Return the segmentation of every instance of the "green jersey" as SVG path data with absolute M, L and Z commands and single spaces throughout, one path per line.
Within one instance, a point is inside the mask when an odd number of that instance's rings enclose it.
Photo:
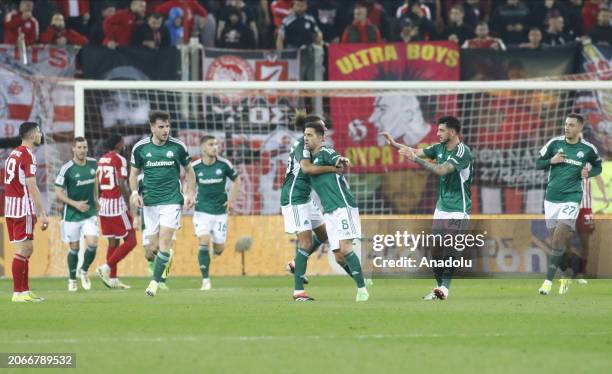
M 227 201 L 226 183 L 228 178 L 233 181 L 239 176 L 230 162 L 226 159 L 217 156 L 215 161 L 209 165 L 203 163 L 201 159 L 193 162 L 192 165 L 196 176 L 197 186 L 197 194 L 195 210 L 200 212 L 217 215 L 226 213 L 226 208 L 225 204 Z
M 180 180 L 180 166 L 185 167 L 190 164 L 191 158 L 184 143 L 178 139 L 171 137 L 163 144 L 158 146 L 154 144 L 151 136 L 136 143 L 133 147 L 131 159 L 131 165 L 143 171 L 144 176 L 143 183 L 144 195 L 143 193 L 144 206 L 150 206 L 176 204 L 182 205 L 184 203 Z
M 446 212 L 462 212 L 466 214 L 471 214 L 472 205 L 471 200 L 471 184 L 473 177 L 473 157 L 470 148 L 461 141 L 453 150 L 448 150 L 446 143 L 439 143 L 431 145 L 423 150 L 424 154 L 438 164 L 442 164 L 448 161 L 456 168 L 453 172 L 447 175 L 439 177 L 439 185 L 436 209 Z
M 349 186 L 344 176 L 336 173 L 323 173 L 325 174 L 311 175 L 310 179 L 312 187 L 318 195 L 322 205 L 324 213 L 330 213 L 339 208 L 357 207 Z M 331 148 L 323 146 L 319 152 L 311 156 L 313 165 L 322 166 L 335 166 L 340 156 L 336 151 Z
M 311 187 L 309 177 L 300 169 L 300 161 L 304 159 L 310 160 L 310 152 L 304 147 L 304 139 L 302 136 L 299 140 L 295 141 L 291 148 L 287 164 L 287 169 L 284 182 L 281 191 L 281 206 L 292 205 L 297 205 L 304 204 L 310 201 Z
M 545 198 L 545 200 L 554 203 L 573 202 L 580 203 L 582 199 L 582 180 L 581 173 L 582 169 L 588 162 L 593 167 L 589 173 L 589 177 L 593 177 L 601 173 L 602 169 L 602 161 L 594 145 L 582 139 L 575 144 L 571 144 L 566 141 L 564 136 L 560 136 L 552 139 L 540 150 L 540 157 L 536 164 L 537 169 L 549 169 L 549 174 Z M 566 155 L 563 163 L 551 165 L 549 160 L 556 154 L 562 152 Z
M 68 204 L 64 204 L 62 220 L 66 221 L 75 222 L 81 221 L 97 214 L 94 198 L 94 185 L 96 176 L 97 162 L 94 158 L 88 157 L 84 165 L 78 165 L 73 160 L 69 161 L 62 166 L 55 180 L 55 185 L 64 189 L 68 198 L 77 201 L 87 201 L 89 206 L 89 210 L 85 212 L 81 212 Z

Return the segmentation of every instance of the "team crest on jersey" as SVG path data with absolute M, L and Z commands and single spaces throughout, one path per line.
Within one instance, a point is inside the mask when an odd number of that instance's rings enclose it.
M 174 155 L 175 154 L 171 151 L 169 151 L 166 153 L 166 157 L 168 158 L 172 158 Z
M 94 175 L 95 174 L 95 170 L 91 169 L 90 172 L 91 175 Z
M 442 157 L 442 154 L 438 154 L 437 157 L 440 158 Z
M 222 174 L 222 170 L 220 169 L 216 169 L 216 175 L 221 175 Z
M 580 150 L 577 154 L 578 159 L 579 158 L 583 158 L 584 157 L 584 153 L 581 151 Z

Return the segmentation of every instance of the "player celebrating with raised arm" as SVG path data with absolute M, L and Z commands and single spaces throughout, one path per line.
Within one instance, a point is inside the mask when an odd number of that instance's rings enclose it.
M 226 240 L 228 215 L 240 188 L 240 178 L 231 163 L 226 159 L 218 156 L 219 150 L 218 140 L 214 136 L 206 135 L 201 138 L 201 158 L 191 164 L 196 177 L 197 187 L 197 196 L 193 221 L 195 232 L 199 243 L 198 260 L 203 280 L 201 290 L 206 291 L 211 289 L 211 283 L 209 274 L 211 258 L 208 246 L 212 238 L 213 251 L 215 256 L 221 255 L 224 250 L 224 244 Z M 233 181 L 230 193 L 229 200 L 225 189 L 227 178 Z
M 323 206 L 325 226 L 327 231 L 330 249 L 335 253 L 339 252 L 348 266 L 353 279 L 357 285 L 356 301 L 367 301 L 369 297 L 365 282 L 359 258 L 352 250 L 353 240 L 361 238 L 361 227 L 358 209 L 347 182 L 344 176 L 333 171 L 324 173 L 310 176 L 311 185 L 319 197 Z M 320 121 L 310 121 L 305 124 L 304 137 L 304 145 L 309 152 L 313 165 L 339 167 L 348 166 L 348 159 L 340 156 L 336 151 L 331 148 L 323 146 L 325 128 Z M 296 269 L 295 280 L 299 281 L 298 266 L 298 258 L 303 257 L 307 258 L 309 254 L 298 251 L 296 255 Z
M 433 229 L 445 231 L 450 230 L 466 230 L 471 211 L 471 183 L 473 175 L 473 160 L 470 148 L 460 140 L 461 123 L 456 117 L 447 116 L 439 119 L 437 132 L 440 142 L 423 149 L 417 149 L 395 142 L 390 133 L 382 133 L 389 144 L 399 149 L 400 154 L 407 156 L 408 158 L 439 177 L 438 198 L 433 218 L 434 220 Z M 447 300 L 454 268 L 435 267 L 433 272 L 438 286 L 423 298 L 426 300 Z M 434 257 L 440 257 L 445 258 L 452 255 L 452 249 L 438 248 L 433 253 Z M 434 164 L 423 158 L 435 160 Z
M 120 154 L 124 147 L 123 137 L 117 134 L 111 134 L 106 142 L 107 153 L 101 156 L 98 163 L 95 193 L 99 195 L 99 212 L 102 235 L 108 239 L 108 247 L 106 261 L 97 271 L 105 285 L 110 288 L 119 289 L 127 289 L 131 287 L 124 284 L 117 278 L 117 264 L 133 250 L 137 243 L 132 216 L 129 211 L 127 203 L 129 192 L 127 186 L 127 160 Z M 123 244 L 119 245 L 121 239 L 123 239 Z
M 73 158 L 62 166 L 55 180 L 55 195 L 64 205 L 61 222 L 61 236 L 63 241 L 69 245 L 67 260 L 69 274 L 68 287 L 69 292 L 77 292 L 77 275 L 80 279 L 83 289 L 90 290 L 91 284 L 87 272 L 96 255 L 98 240 L 98 228 L 96 203 L 94 193 L 97 163 L 94 158 L 87 157 L 88 149 L 88 141 L 83 137 L 76 137 L 73 142 Z M 84 236 L 87 247 L 84 254 L 84 258 L 81 268 L 77 269 L 81 235 Z
M 36 175 L 37 166 L 33 148 L 41 144 L 42 134 L 38 124 L 34 122 L 25 122 L 20 125 L 19 132 L 22 144 L 10 153 L 5 163 L 4 181 L 5 197 L 5 214 L 9 240 L 15 247 L 16 251 L 12 262 L 13 288 L 12 302 L 41 302 L 45 299 L 36 295 L 29 290 L 29 259 L 33 252 L 34 229 L 37 218 L 36 213 L 42 225 L 42 230 L 46 230 L 48 226 L 48 220 L 36 182 Z
M 594 177 L 600 174 L 602 170 L 602 162 L 597 150 L 594 145 L 582 139 L 581 135 L 584 125 L 584 121 L 581 115 L 573 113 L 566 117 L 564 127 L 565 135 L 552 138 L 540 151 L 540 157 L 536 163 L 536 169 L 549 169 L 549 174 L 544 204 L 546 225 L 552 232 L 552 252 L 549 258 L 546 278 L 539 290 L 540 295 L 549 295 L 556 272 L 563 260 L 567 244 L 572 232 L 575 228 L 583 193 L 582 179 Z M 588 164 L 592 165 L 590 172 L 584 167 Z
M 184 142 L 170 136 L 170 117 L 168 113 L 159 111 L 152 111 L 149 115 L 149 122 L 152 135 L 136 143 L 132 151 L 130 177 L 131 199 L 133 204 L 138 208 L 143 207 L 142 219 L 144 228 L 143 233 L 148 239 L 152 248 L 159 248 L 155 261 L 153 277 L 145 292 L 149 296 L 155 296 L 164 271 L 171 255 L 174 232 L 181 226 L 181 205 L 190 210 L 195 204 L 195 175 L 191 166 L 191 157 Z M 140 196 L 138 189 L 138 176 L 142 170 L 144 174 L 143 184 L 144 196 Z M 181 190 L 180 171 L 181 165 L 185 170 L 185 197 Z

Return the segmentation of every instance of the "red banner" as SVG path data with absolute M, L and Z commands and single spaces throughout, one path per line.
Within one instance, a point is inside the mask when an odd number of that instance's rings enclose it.
M 456 95 L 443 95 L 429 96 L 415 92 L 383 92 L 365 96 L 345 97 L 332 97 L 331 102 L 331 116 L 334 132 L 332 138 L 336 149 L 351 159 L 354 173 L 382 172 L 412 168 L 416 165 L 411 163 L 385 144 L 380 132 L 389 131 L 400 142 L 413 146 L 424 146 L 438 141 L 435 123 L 438 117 L 444 115 L 456 115 L 457 111 Z M 459 60 L 459 49 L 455 43 L 445 42 L 418 42 L 420 43 L 342 44 L 331 45 L 329 51 L 329 80 L 397 81 L 402 80 L 459 80 L 460 75 Z

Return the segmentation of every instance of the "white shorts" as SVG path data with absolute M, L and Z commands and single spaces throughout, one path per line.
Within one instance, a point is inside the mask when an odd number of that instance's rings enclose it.
M 568 225 L 573 230 L 575 230 L 576 222 L 580 210 L 579 203 L 573 202 L 555 203 L 544 200 L 544 205 L 546 225 L 548 229 L 552 229 L 556 227 L 558 222 Z
M 340 241 L 350 239 L 361 239 L 361 227 L 358 208 L 339 208 L 330 213 L 325 213 L 324 218 L 329 244 L 331 250 L 336 250 L 340 248 Z
M 284 220 L 285 233 L 293 234 L 311 230 L 324 224 L 324 219 L 322 214 L 315 202 L 311 200 L 307 203 L 298 205 L 290 205 L 282 206 L 281 209 Z
M 98 236 L 98 221 L 96 216 L 93 216 L 81 221 L 70 222 L 62 220 L 60 230 L 61 228 L 61 237 L 63 242 L 68 243 L 75 242 L 79 242 L 81 238 L 81 235 L 88 236 Z
M 227 236 L 227 226 L 228 214 L 222 214 L 216 215 L 195 211 L 193 217 L 193 222 L 196 236 L 199 237 L 206 235 L 212 235 L 213 244 L 224 244 Z
M 470 215 L 462 212 L 448 212 L 436 209 L 435 208 L 433 219 L 433 230 L 456 230 L 463 231 L 467 229 L 469 224 Z
M 158 233 L 160 226 L 171 228 L 175 230 L 179 229 L 181 225 L 182 207 L 178 204 L 170 204 L 168 205 L 148 206 L 144 206 L 141 220 L 142 218 L 144 226 L 143 233 L 143 237 L 147 237 Z

